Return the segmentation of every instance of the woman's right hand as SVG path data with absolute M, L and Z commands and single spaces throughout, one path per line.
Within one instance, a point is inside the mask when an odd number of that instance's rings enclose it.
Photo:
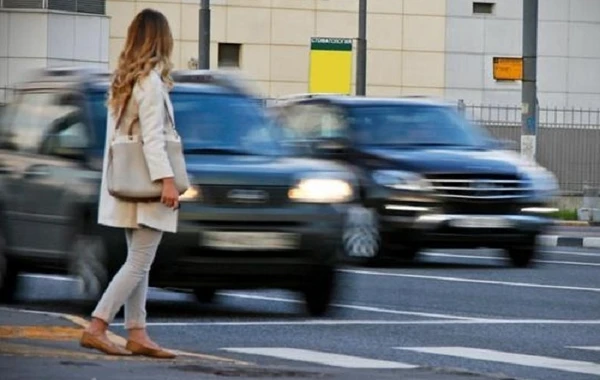
M 164 178 L 162 181 L 163 186 L 162 187 L 161 202 L 168 207 L 175 209 L 179 209 L 179 192 L 177 191 L 173 176 L 168 178 Z

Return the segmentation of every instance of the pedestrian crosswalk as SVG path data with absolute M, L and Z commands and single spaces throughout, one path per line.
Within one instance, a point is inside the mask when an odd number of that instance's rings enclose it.
M 574 360 L 540 355 L 501 351 L 483 348 L 456 346 L 427 346 L 423 347 L 389 347 L 390 353 L 382 352 L 387 358 L 394 356 L 390 352 L 409 352 L 441 356 L 449 356 L 462 359 L 500 363 L 508 365 L 533 367 L 542 369 L 587 375 L 600 376 L 600 363 L 581 360 Z M 423 366 L 431 366 L 428 362 L 414 363 L 407 363 L 402 361 L 386 360 L 315 350 L 286 347 L 233 347 L 221 349 L 228 352 L 253 356 L 259 356 L 334 367 L 361 369 L 413 369 Z M 566 346 L 566 350 L 584 350 L 588 352 L 600 351 L 600 346 Z M 463 366 L 468 369 L 468 362 Z

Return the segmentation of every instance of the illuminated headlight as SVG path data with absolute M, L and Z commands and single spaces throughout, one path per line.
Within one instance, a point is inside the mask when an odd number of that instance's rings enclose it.
M 344 180 L 336 179 L 328 179 L 317 178 L 313 179 L 306 179 L 300 180 L 298 184 L 289 190 L 288 196 L 292 201 L 311 203 L 340 203 L 347 202 L 353 199 L 354 193 L 351 184 Z
M 373 179 L 377 184 L 388 187 L 400 190 L 413 191 L 424 191 L 431 190 L 431 183 L 421 176 L 415 173 L 403 171 L 389 170 L 380 170 L 373 173 Z
M 202 200 L 202 194 L 201 189 L 197 186 L 190 186 L 183 194 L 179 196 L 179 201 L 184 202 L 194 201 L 198 201 Z

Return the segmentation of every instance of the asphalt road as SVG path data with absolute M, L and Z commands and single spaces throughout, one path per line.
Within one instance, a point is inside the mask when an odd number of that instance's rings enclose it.
M 535 267 L 530 269 L 514 269 L 495 251 L 438 251 L 425 253 L 420 264 L 379 268 L 344 267 L 340 271 L 340 289 L 332 313 L 326 318 L 312 319 L 303 314 L 302 303 L 292 294 L 278 291 L 244 292 L 223 292 L 212 306 L 199 304 L 189 294 L 152 290 L 148 309 L 151 333 L 157 341 L 169 348 L 218 356 L 268 366 L 284 366 L 307 371 L 348 370 L 357 378 L 404 378 L 401 374 L 415 367 L 457 369 L 488 375 L 502 375 L 509 378 L 545 380 L 588 380 L 600 378 L 600 251 L 557 247 L 546 249 Z M 81 303 L 72 303 L 76 284 L 70 279 L 53 277 L 25 276 L 18 308 L 81 314 Z M 120 335 L 123 331 L 120 318 L 112 330 Z M 420 378 L 415 371 L 409 378 Z

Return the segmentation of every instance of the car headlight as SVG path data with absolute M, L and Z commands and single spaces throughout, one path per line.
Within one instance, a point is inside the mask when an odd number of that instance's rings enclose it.
M 373 179 L 377 184 L 388 187 L 400 190 L 413 191 L 426 191 L 431 189 L 432 187 L 430 182 L 418 174 L 406 171 L 388 170 L 377 170 L 372 175 Z
M 314 203 L 340 203 L 347 202 L 353 199 L 354 193 L 352 185 L 345 180 L 337 179 L 314 178 L 312 179 L 301 179 L 298 184 L 289 190 L 288 195 L 289 199 L 299 202 Z
M 190 186 L 183 194 L 179 196 L 179 201 L 183 202 L 198 201 L 202 200 L 202 193 L 200 187 L 196 186 Z

